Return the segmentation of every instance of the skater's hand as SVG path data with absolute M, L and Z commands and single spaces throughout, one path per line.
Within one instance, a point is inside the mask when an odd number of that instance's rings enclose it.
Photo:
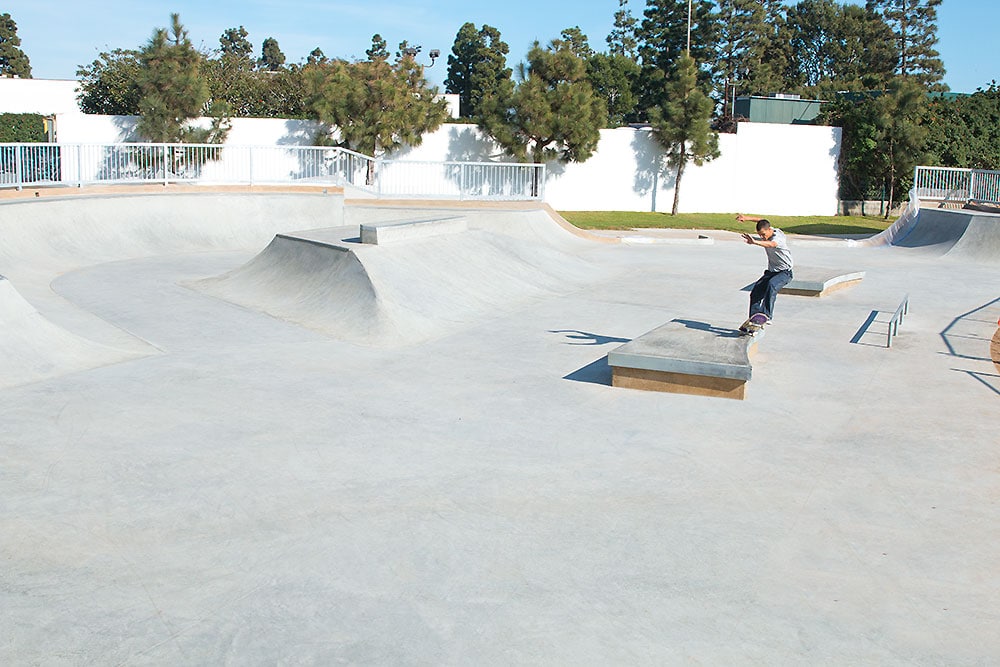
M 742 233 L 741 235 L 745 242 L 748 244 L 754 245 L 755 244 L 755 240 L 747 233 Z
M 739 214 L 736 216 L 736 220 L 741 223 L 746 221 L 746 217 L 742 214 Z

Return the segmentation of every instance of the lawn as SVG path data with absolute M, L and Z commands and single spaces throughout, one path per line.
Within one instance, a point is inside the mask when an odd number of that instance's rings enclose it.
M 569 222 L 584 229 L 611 229 L 656 228 L 723 230 L 739 232 L 754 230 L 754 223 L 737 223 L 736 214 L 700 213 L 685 213 L 672 216 L 666 213 L 613 211 L 568 211 L 559 213 Z M 824 235 L 873 234 L 880 232 L 890 225 L 895 219 L 884 220 L 880 217 L 844 216 L 766 216 L 773 225 L 790 234 Z

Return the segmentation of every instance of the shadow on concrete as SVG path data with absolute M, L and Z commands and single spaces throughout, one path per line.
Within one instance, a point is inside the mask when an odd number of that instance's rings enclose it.
M 563 377 L 563 379 L 580 382 L 610 386 L 612 385 L 612 372 L 606 356 L 597 360 Z
M 991 338 L 997 326 L 997 322 L 1000 317 L 1000 296 L 970 311 L 956 317 L 940 334 L 950 356 L 970 360 L 991 362 L 990 356 L 979 356 L 968 349 L 962 350 L 962 346 L 973 346 L 976 351 L 982 346 L 987 355 Z M 986 332 L 983 336 L 977 335 L 968 335 L 967 331 L 977 329 Z M 960 332 L 955 329 L 961 325 L 966 325 L 966 331 Z M 985 311 L 995 308 L 995 312 L 989 314 Z
M 719 327 L 703 322 L 681 319 L 675 319 L 671 321 L 682 324 L 688 328 L 696 329 L 713 333 L 720 337 L 727 338 L 739 338 L 741 334 L 738 329 L 734 329 Z
M 979 372 L 953 368 L 952 370 L 957 372 L 964 373 L 983 384 L 988 389 L 1000 397 L 1000 375 Z
M 566 344 L 575 345 L 602 345 L 610 343 L 627 343 L 632 339 L 608 336 L 572 329 L 567 330 L 549 330 L 549 333 L 562 334 L 566 334 L 566 338 L 582 342 L 575 342 L 567 341 Z
M 866 320 L 862 324 L 850 341 L 850 343 L 868 346 L 887 348 L 886 339 L 888 332 L 888 321 L 882 322 L 877 319 L 881 311 L 876 310 L 872 310 Z M 879 330 L 871 331 L 872 324 L 885 325 L 885 330 Z M 872 342 L 877 335 L 879 338 L 879 343 Z

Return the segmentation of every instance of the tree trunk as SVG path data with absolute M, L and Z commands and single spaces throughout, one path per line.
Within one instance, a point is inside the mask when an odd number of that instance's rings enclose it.
M 889 189 L 888 202 L 886 207 L 884 219 L 888 219 L 893 206 L 894 195 L 895 175 L 895 167 L 893 151 L 890 146 L 889 185 Z
M 679 202 L 679 194 L 681 181 L 686 163 L 686 154 L 682 151 L 676 173 L 674 191 L 673 205 L 672 206 L 671 215 L 674 216 L 677 214 Z
M 372 157 L 373 159 L 368 162 L 366 177 L 366 186 L 372 186 L 375 184 L 376 176 L 376 163 L 379 146 L 378 138 L 376 137 L 372 151 Z

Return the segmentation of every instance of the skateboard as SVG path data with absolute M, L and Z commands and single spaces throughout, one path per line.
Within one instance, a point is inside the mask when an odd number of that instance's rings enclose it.
M 739 328 L 740 334 L 743 335 L 753 335 L 761 331 L 769 319 L 764 313 L 756 313 L 746 320 Z

